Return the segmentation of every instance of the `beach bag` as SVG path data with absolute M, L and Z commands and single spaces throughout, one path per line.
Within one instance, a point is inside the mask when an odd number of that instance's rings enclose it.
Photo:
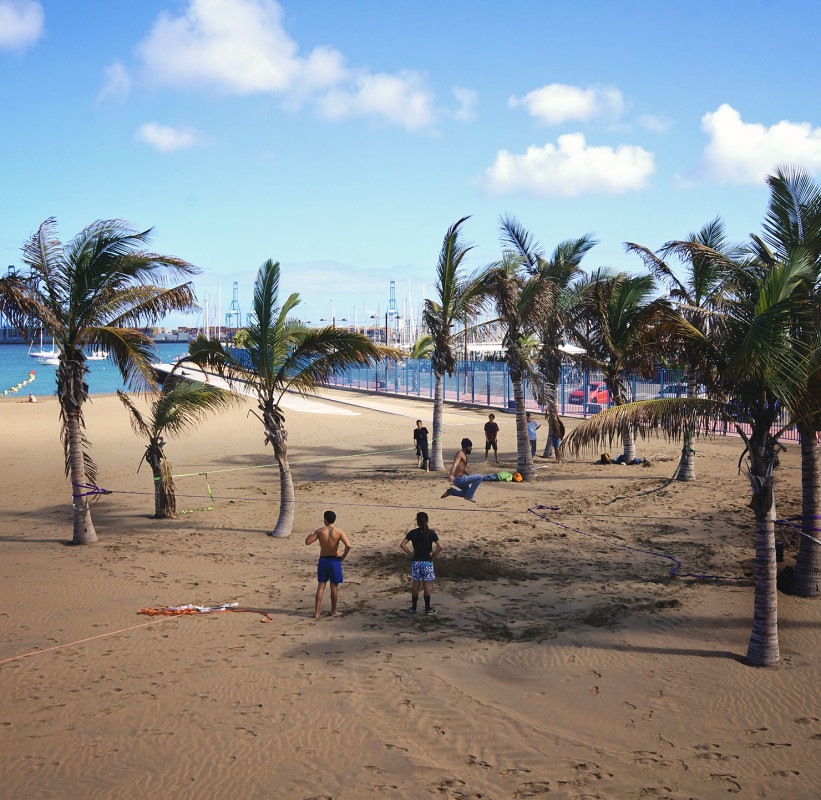
M 514 472 L 512 476 L 512 480 L 515 482 L 521 482 L 523 479 L 520 473 L 516 472 Z
M 609 453 L 604 452 L 601 456 L 599 464 L 611 464 L 612 460 L 609 454 Z

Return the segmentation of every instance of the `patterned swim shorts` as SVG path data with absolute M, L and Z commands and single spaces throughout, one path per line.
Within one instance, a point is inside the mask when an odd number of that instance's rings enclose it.
M 431 561 L 412 561 L 412 580 L 417 581 L 433 581 L 435 578 L 433 564 Z

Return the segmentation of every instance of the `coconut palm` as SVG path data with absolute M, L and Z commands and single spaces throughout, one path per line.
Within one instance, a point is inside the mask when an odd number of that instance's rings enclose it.
M 723 221 L 717 217 L 696 233 L 691 233 L 686 242 L 669 242 L 660 249 L 660 257 L 643 246 L 633 243 L 625 243 L 626 250 L 638 254 L 653 275 L 667 284 L 670 298 L 679 312 L 689 323 L 706 334 L 717 319 L 712 315 L 721 309 L 728 293 L 732 274 L 728 267 L 741 253 L 740 247 L 727 242 Z M 679 481 L 695 481 L 695 462 L 692 444 L 693 433 L 684 436 L 682 454 L 676 476 Z M 683 354 L 687 369 L 687 397 L 696 397 L 699 380 L 698 350 L 684 345 Z M 685 273 L 684 279 L 663 259 L 675 254 L 682 263 Z M 689 245 L 699 245 L 695 249 Z
M 801 295 L 810 305 L 814 315 L 794 334 L 809 344 L 821 333 L 821 187 L 805 172 L 797 168 L 781 167 L 768 179 L 770 198 L 761 239 L 754 237 L 753 253 L 767 265 L 787 259 L 792 253 L 803 253 L 812 267 L 811 275 L 801 287 Z M 821 372 L 816 372 L 809 379 L 804 391 L 799 395 L 797 407 L 791 410 L 801 439 L 802 489 L 802 535 L 793 577 L 792 591 L 801 596 L 816 596 L 821 594 L 821 535 L 821 457 L 818 445 L 818 433 L 821 429 Z
M 620 406 L 628 401 L 627 376 L 632 375 L 649 378 L 654 374 L 657 361 L 666 346 L 662 316 L 669 308 L 667 301 L 661 298 L 652 299 L 655 285 L 651 274 L 633 276 L 623 273 L 614 274 L 605 270 L 597 270 L 582 293 L 582 300 L 579 315 L 573 322 L 573 335 L 586 352 L 578 357 L 584 367 L 601 371 L 613 405 Z M 624 460 L 630 463 L 635 459 L 635 431 L 630 425 L 623 428 Z
M 517 436 L 517 470 L 525 481 L 532 480 L 535 475 L 527 430 L 524 385 L 526 377 L 534 384 L 540 379 L 535 366 L 532 334 L 550 312 L 554 287 L 548 277 L 542 271 L 532 274 L 527 272 L 520 257 L 509 251 L 503 255 L 502 260 L 489 266 L 480 277 L 483 294 L 492 300 L 495 306 L 499 323 L 503 329 L 503 348 L 514 393 Z
M 53 337 L 58 350 L 57 389 L 67 474 L 72 482 L 73 543 L 82 544 L 97 541 L 89 504 L 97 471 L 88 451 L 83 410 L 88 394 L 85 348 L 96 344 L 106 350 L 128 384 L 136 388 L 153 380 L 151 362 L 155 352 L 152 340 L 136 326 L 153 323 L 170 312 L 191 310 L 196 299 L 190 282 L 168 287 L 170 281 L 196 273 L 196 268 L 181 259 L 143 251 L 151 231 L 136 232 L 127 223 L 117 220 L 96 221 L 64 245 L 56 236 L 54 218 L 46 220 L 23 248 L 23 259 L 31 274 L 26 280 L 11 275 L 0 280 L 0 308 L 22 332 L 36 326 Z
M 580 267 L 581 260 L 598 242 L 589 234 L 561 242 L 547 258 L 530 233 L 513 216 L 504 216 L 501 221 L 502 242 L 522 259 L 527 272 L 533 275 L 541 274 L 549 280 L 551 296 L 548 308 L 537 329 L 537 337 L 540 343 L 537 366 L 540 377 L 533 386 L 537 389 L 536 401 L 543 407 L 550 422 L 551 435 L 547 436 L 543 457 L 553 457 L 552 437 L 560 438 L 556 429 L 558 414 L 557 394 L 561 373 L 563 354 L 559 348 L 568 329 L 569 314 L 577 306 L 579 298 L 574 289 L 574 282 L 583 273 Z
M 129 395 L 121 390 L 117 390 L 117 395 L 129 412 L 134 433 L 149 442 L 138 468 L 144 459 L 151 469 L 154 482 L 155 508 L 154 518 L 172 518 L 176 516 L 175 488 L 171 470 L 165 454 L 165 436 L 175 437 L 191 430 L 210 413 L 222 410 L 238 400 L 238 396 L 212 386 L 192 381 L 173 373 L 165 380 L 160 390 L 149 395 L 149 404 L 147 414 L 140 410 Z
M 397 350 L 376 346 L 366 336 L 332 326 L 310 330 L 298 321 L 289 319 L 288 315 L 300 303 L 298 293 L 291 294 L 282 305 L 278 304 L 280 264 L 269 259 L 260 267 L 254 288 L 253 307 L 254 323 L 247 326 L 248 337 L 243 350 L 226 349 L 216 340 L 198 339 L 189 346 L 189 359 L 201 366 L 211 366 L 231 382 L 242 382 L 257 396 L 259 413 L 254 412 L 263 425 L 266 444 L 272 444 L 280 475 L 280 507 L 277 522 L 271 536 L 284 537 L 291 533 L 294 514 L 294 487 L 287 455 L 287 433 L 281 401 L 286 392 L 294 391 L 302 395 L 314 395 L 321 384 L 339 370 L 354 366 L 364 366 L 381 357 L 399 358 Z
M 442 442 L 442 422 L 444 402 L 444 374 L 452 376 L 457 368 L 454 328 L 459 322 L 467 329 L 467 322 L 478 310 L 481 304 L 480 286 L 476 277 L 467 279 L 460 275 L 460 269 L 463 259 L 473 247 L 462 242 L 460 238 L 461 226 L 470 217 L 463 217 L 448 229 L 444 238 L 437 265 L 436 298 L 425 300 L 423 316 L 425 325 L 433 341 L 431 364 L 435 383 L 431 458 L 429 465 L 430 470 L 442 470 L 444 466 Z
M 809 304 L 796 298 L 796 291 L 812 272 L 807 258 L 792 256 L 787 261 L 777 263 L 752 280 L 753 291 L 728 298 L 722 313 L 722 324 L 705 333 L 679 316 L 679 334 L 701 353 L 699 357 L 713 383 L 709 398 L 675 398 L 637 402 L 609 410 L 587 420 L 567 437 L 565 445 L 572 453 L 607 441 L 627 430 L 638 430 L 642 435 L 657 430 L 676 440 L 692 429 L 708 433 L 721 423 L 733 423 L 744 442 L 756 524 L 755 611 L 747 658 L 751 664 L 764 666 L 778 663 L 775 542 L 775 472 L 781 430 L 772 431 L 784 404 L 792 404 L 821 358 L 821 353 L 791 336 L 797 319 L 802 322 L 811 314 Z

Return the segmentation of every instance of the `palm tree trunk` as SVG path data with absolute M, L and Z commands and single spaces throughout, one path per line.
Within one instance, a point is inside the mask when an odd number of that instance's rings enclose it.
M 777 577 L 774 528 L 776 515 L 773 471 L 775 463 L 774 443 L 768 441 L 765 447 L 748 442 L 751 465 L 749 474 L 753 495 L 752 504 L 756 519 L 755 593 L 753 625 L 747 653 L 747 659 L 753 666 L 774 666 L 780 661 L 777 618 Z
M 270 536 L 277 538 L 283 538 L 289 536 L 292 531 L 295 511 L 295 496 L 292 475 L 287 457 L 287 432 L 280 423 L 270 427 L 266 427 L 267 437 L 274 447 L 275 457 L 280 471 L 280 508 L 276 525 Z
M 83 450 L 82 423 L 79 409 L 65 411 L 64 416 L 68 443 L 70 474 L 72 485 L 73 507 L 73 536 L 72 543 L 76 545 L 94 543 L 98 540 L 91 516 L 89 497 L 86 493 L 87 480 Z
M 629 464 L 635 460 L 636 456 L 635 432 L 631 424 L 624 427 L 623 436 L 623 460 Z
M 174 492 L 175 488 L 167 462 L 160 456 L 153 454 L 147 458 L 152 471 L 155 487 L 155 519 L 171 519 L 176 517 L 176 504 Z
M 821 540 L 821 461 L 821 450 L 817 442 L 817 433 L 812 424 L 798 425 L 801 437 L 802 475 L 802 532 L 807 535 L 802 535 L 793 577 L 793 594 L 805 597 L 813 597 L 821 594 L 821 547 L 816 540 Z
M 430 453 L 431 455 L 429 467 L 430 471 L 440 471 L 444 469 L 443 451 L 442 442 L 442 426 L 444 395 L 444 375 L 435 371 L 435 385 L 431 448 Z
M 543 404 L 547 413 L 547 419 L 558 417 L 557 397 L 558 393 L 557 386 L 558 381 L 552 378 L 548 378 L 545 382 L 543 388 Z M 553 444 L 554 432 L 551 427 L 547 436 L 542 456 L 545 458 L 553 458 L 555 455 Z
M 527 429 L 523 377 L 511 375 L 511 380 L 513 387 L 516 412 L 517 444 L 517 470 L 525 481 L 534 480 L 535 473 Z
M 689 426 L 685 434 L 681 457 L 678 467 L 676 478 L 679 481 L 689 482 L 696 479 L 694 456 L 694 451 L 692 447 L 693 437 L 693 427 Z

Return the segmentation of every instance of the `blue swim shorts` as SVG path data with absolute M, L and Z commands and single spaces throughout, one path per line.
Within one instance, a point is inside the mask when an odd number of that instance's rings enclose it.
M 341 564 L 341 559 L 338 557 L 320 557 L 317 566 L 317 581 L 320 583 L 325 583 L 329 581 L 335 584 L 339 584 L 343 582 L 343 578 Z
M 417 581 L 425 581 L 429 582 L 435 579 L 433 564 L 431 561 L 412 561 L 412 580 Z

